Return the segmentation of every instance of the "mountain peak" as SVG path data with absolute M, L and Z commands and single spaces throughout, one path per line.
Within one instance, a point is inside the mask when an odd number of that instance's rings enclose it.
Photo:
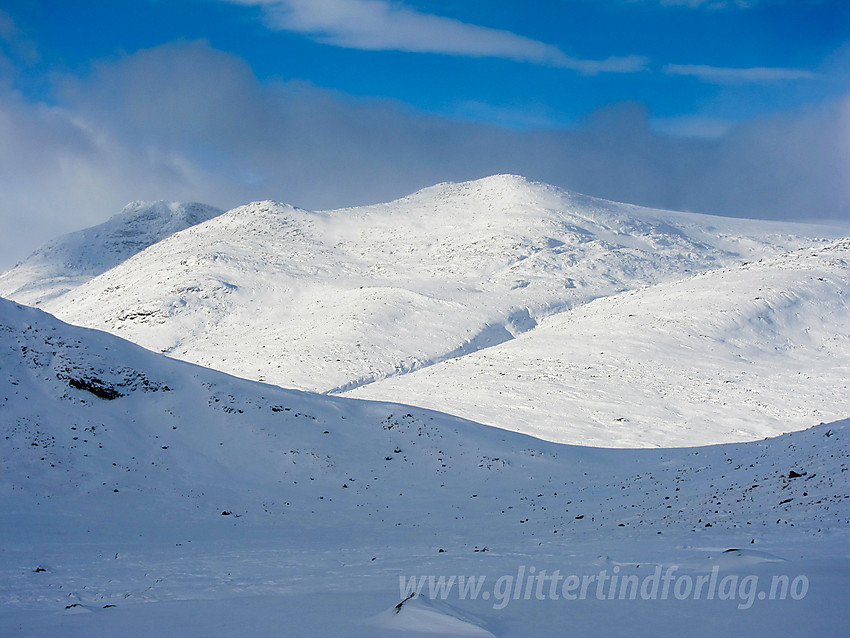
M 548 315 L 584 304 L 591 299 L 811 244 L 786 226 L 780 236 L 759 224 L 651 210 L 583 197 L 513 175 L 496 175 L 478 180 L 437 185 L 394 202 L 315 213 L 272 201 L 257 201 L 232 210 L 211 221 L 176 234 L 44 307 L 66 320 L 114 332 L 154 350 L 245 377 L 321 392 L 346 390 L 514 339 Z
M 497 196 L 509 200 L 517 196 L 527 197 L 531 195 L 544 193 L 565 195 L 567 192 L 547 184 L 530 180 L 522 176 L 511 174 L 498 174 L 461 182 L 446 182 L 422 189 L 401 200 L 437 196 L 483 197 L 485 198 Z
M 121 263 L 155 243 L 175 233 L 223 214 L 221 209 L 199 203 L 186 203 L 163 201 L 136 201 L 128 204 L 118 213 L 99 225 L 70 233 L 48 242 L 15 267 L 0 276 L 0 295 L 31 305 L 37 305 L 61 295 Z
M 474 180 L 470 180 L 464 183 L 472 185 L 477 184 L 483 186 L 496 188 L 500 187 L 517 188 L 540 184 L 523 176 L 515 174 L 509 174 L 496 174 Z
M 150 221 L 167 222 L 171 220 L 186 227 L 205 221 L 222 213 L 220 209 L 199 202 L 179 202 L 163 200 L 148 201 L 144 200 L 138 200 L 129 203 L 118 213 L 110 217 L 108 221 L 97 227 L 109 225 L 114 222 L 125 224 L 132 221 Z
M 235 208 L 228 212 L 229 215 L 238 215 L 262 213 L 281 214 L 288 214 L 296 212 L 310 212 L 287 203 L 271 200 L 258 200 Z

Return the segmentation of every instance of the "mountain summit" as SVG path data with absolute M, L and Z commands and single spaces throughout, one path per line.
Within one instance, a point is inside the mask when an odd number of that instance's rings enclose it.
M 102 224 L 65 235 L 49 242 L 13 268 L 0 276 L 0 295 L 30 305 L 40 305 L 65 293 L 125 261 L 135 254 L 168 236 L 221 214 L 222 210 L 201 203 L 151 202 L 138 201 L 127 205 L 123 210 Z

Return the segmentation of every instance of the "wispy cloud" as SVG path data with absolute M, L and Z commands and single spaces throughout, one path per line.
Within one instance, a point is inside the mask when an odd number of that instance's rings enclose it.
M 11 17 L 4 11 L 0 8 L 0 40 L 10 41 L 18 37 L 19 31 Z
M 669 6 L 717 10 L 734 8 L 739 9 L 749 9 L 761 3 L 761 0 L 627 0 L 630 2 L 656 3 L 665 6 Z
M 662 68 L 664 74 L 695 77 L 703 81 L 720 84 L 750 83 L 784 81 L 792 81 L 814 79 L 818 76 L 812 71 L 788 68 L 766 67 L 734 68 L 724 67 L 717 67 L 706 65 L 693 65 L 669 64 Z
M 36 62 L 39 57 L 38 51 L 33 43 L 25 38 L 11 16 L 0 8 L 0 57 L 2 57 L 4 49 L 13 56 L 27 63 Z
M 301 33 L 319 42 L 339 47 L 366 50 L 386 50 L 421 53 L 430 53 L 474 57 L 493 57 L 565 68 L 588 74 L 608 72 L 630 73 L 645 69 L 649 60 L 640 56 L 616 56 L 601 60 L 588 60 L 569 56 L 558 47 L 504 30 L 485 27 L 442 16 L 420 12 L 401 3 L 387 0 L 223 0 L 231 3 L 263 7 L 266 24 L 272 29 Z

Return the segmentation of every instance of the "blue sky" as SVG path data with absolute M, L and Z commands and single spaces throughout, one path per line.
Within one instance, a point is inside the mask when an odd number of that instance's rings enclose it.
M 0 210 L 6 241 L 0 267 L 7 266 L 53 234 L 101 221 L 133 199 L 193 199 L 225 207 L 270 197 L 315 209 L 385 200 L 437 181 L 468 179 L 495 172 L 515 172 L 594 195 L 649 205 L 729 215 L 787 219 L 847 219 L 850 215 L 850 2 L 841 0 L 393 0 L 3 0 L 0 13 L 0 186 L 5 194 Z

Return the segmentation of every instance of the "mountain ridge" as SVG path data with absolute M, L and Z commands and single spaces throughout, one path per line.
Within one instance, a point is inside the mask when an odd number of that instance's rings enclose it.
M 272 202 L 253 203 L 172 234 L 78 287 L 41 304 L 167 350 L 173 359 L 101 330 L 70 325 L 40 309 L 0 299 L 0 539 L 0 635 L 184 635 L 187 627 L 202 635 L 308 635 L 385 636 L 409 633 L 520 636 L 572 633 L 729 635 L 838 634 L 848 623 L 850 492 L 850 419 L 832 420 L 825 406 L 847 416 L 850 347 L 850 240 L 808 236 L 797 227 L 717 220 L 588 200 L 569 205 L 569 196 L 501 177 L 484 184 L 446 185 L 402 203 L 315 213 Z M 441 410 L 414 407 L 405 388 L 391 388 L 392 404 L 353 397 L 438 376 L 461 396 L 511 420 L 489 425 L 444 411 L 465 412 L 438 387 L 418 386 Z M 177 357 L 209 361 L 247 378 L 274 376 L 329 389 L 338 380 L 368 384 L 342 396 L 287 389 L 181 361 Z M 740 425 L 737 412 L 755 417 L 762 428 L 744 431 L 746 442 L 654 449 L 614 449 L 618 443 L 651 446 L 692 442 L 695 429 L 715 444 Z M 523 413 L 536 423 L 604 446 L 564 445 L 513 431 Z M 471 367 L 482 374 L 462 377 L 451 370 Z M 587 419 L 602 415 L 595 432 L 588 433 Z
M 640 290 L 751 261 L 776 258 L 790 250 L 828 245 L 831 229 L 654 210 L 592 198 L 508 174 L 468 182 L 439 184 L 386 204 L 313 212 L 268 200 L 243 205 L 174 233 L 65 294 L 43 302 L 42 307 L 71 322 L 110 331 L 158 352 L 251 379 L 312 391 L 370 395 L 369 386 L 412 387 L 403 378 L 430 370 L 460 369 L 454 364 L 480 352 L 512 351 L 525 346 L 547 321 L 631 290 Z M 777 433 L 791 421 L 799 428 L 808 425 L 785 412 L 791 397 L 782 397 L 783 417 L 745 428 L 708 428 L 702 437 L 681 427 L 682 416 L 663 412 L 647 431 L 656 431 L 656 439 L 635 437 L 636 427 L 612 426 L 603 438 L 564 422 L 561 432 L 552 430 L 552 419 L 576 403 L 562 388 L 541 402 L 546 428 L 522 430 L 562 441 L 623 445 L 688 444 L 737 439 Z M 527 418 L 511 419 L 533 393 L 506 406 L 500 419 L 475 411 L 476 419 L 515 429 L 531 428 Z M 501 406 L 515 391 L 491 383 L 483 396 L 467 391 L 465 400 Z M 503 363 L 501 374 L 529 366 L 521 359 Z M 668 386 L 678 373 L 669 362 L 667 376 L 657 381 Z M 581 351 L 592 337 L 596 329 L 575 345 Z M 718 298 L 707 302 L 722 308 L 730 299 Z M 573 350 L 554 347 L 568 361 Z M 658 408 L 660 398 L 642 397 Z M 435 406 L 439 392 L 426 399 Z M 595 318 L 603 326 L 611 318 Z M 642 345 L 626 340 L 634 350 Z

